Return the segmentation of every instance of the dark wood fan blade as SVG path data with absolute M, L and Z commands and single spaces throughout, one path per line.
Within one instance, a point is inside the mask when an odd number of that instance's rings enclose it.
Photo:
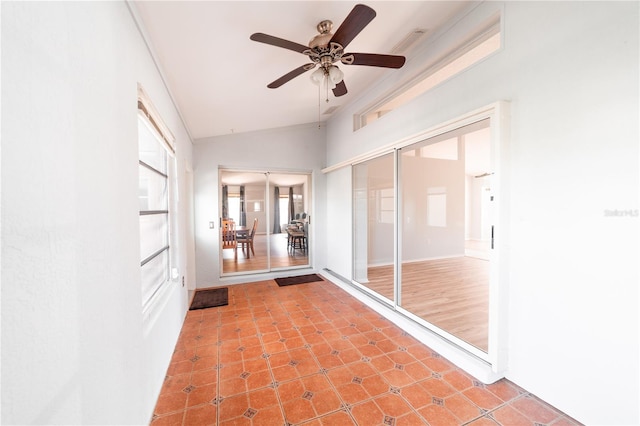
M 334 89 L 332 89 L 334 96 L 338 97 L 341 96 L 345 95 L 347 93 L 347 89 L 345 84 L 344 81 L 340 81 L 336 86 Z
M 309 47 L 300 44 L 276 37 L 272 36 L 262 33 L 255 33 L 250 36 L 251 40 L 287 49 L 302 53 L 307 50 L 309 50 Z
M 404 56 L 379 54 L 357 53 L 351 53 L 343 55 L 343 63 L 349 65 L 360 65 L 393 68 L 401 68 L 404 64 L 406 60 Z M 351 61 L 351 56 L 354 59 Z
M 277 88 L 281 86 L 296 77 L 313 68 L 308 66 L 311 64 L 306 64 L 293 70 L 267 85 L 268 88 Z
M 344 49 L 376 16 L 376 12 L 371 8 L 363 4 L 359 4 L 354 7 L 350 13 L 334 34 L 331 41 L 340 44 Z

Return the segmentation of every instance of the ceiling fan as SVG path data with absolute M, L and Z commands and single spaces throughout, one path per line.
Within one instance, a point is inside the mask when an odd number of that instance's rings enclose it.
M 311 78 L 317 85 L 326 80 L 336 97 L 345 95 L 347 91 L 342 71 L 334 64 L 338 62 L 347 65 L 360 65 L 391 68 L 401 68 L 405 62 L 405 56 L 362 53 L 345 53 L 345 49 L 352 40 L 372 21 L 376 14 L 372 8 L 362 4 L 357 4 L 337 30 L 335 34 L 331 32 L 333 23 L 329 20 L 323 20 L 317 26 L 318 34 L 311 40 L 307 46 L 262 33 L 255 33 L 250 36 L 251 40 L 287 49 L 301 53 L 309 57 L 312 62 L 303 65 L 291 71 L 267 85 L 268 88 L 277 88 L 303 73 L 312 69 L 319 65 L 318 69 L 312 74 Z

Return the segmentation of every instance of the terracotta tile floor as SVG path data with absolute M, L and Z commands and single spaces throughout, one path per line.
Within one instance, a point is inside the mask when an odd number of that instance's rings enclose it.
M 482 384 L 341 289 L 326 281 L 282 287 L 271 280 L 229 287 L 229 306 L 189 311 L 176 347 L 152 420 L 152 425 L 361 425 L 506 425 L 574 425 L 578 423 L 506 379 L 490 385 Z

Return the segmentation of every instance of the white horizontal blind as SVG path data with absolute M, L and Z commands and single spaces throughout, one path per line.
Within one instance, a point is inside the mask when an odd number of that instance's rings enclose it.
M 169 181 L 168 177 L 169 163 L 169 156 L 166 143 L 160 136 L 153 125 L 144 114 L 139 114 L 138 119 L 139 165 L 140 250 L 142 306 L 146 306 L 161 287 L 169 281 L 170 259 L 169 253 L 170 245 L 169 222 Z

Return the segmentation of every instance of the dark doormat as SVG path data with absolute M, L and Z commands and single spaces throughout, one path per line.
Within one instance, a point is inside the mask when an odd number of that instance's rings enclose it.
M 201 290 L 196 291 L 194 298 L 189 309 L 192 310 L 203 309 L 228 305 L 228 288 L 220 288 Z
M 276 283 L 280 286 L 286 286 L 307 283 L 321 281 L 323 281 L 323 278 L 316 274 L 309 274 L 307 275 L 295 276 L 291 277 L 279 278 L 275 279 Z

